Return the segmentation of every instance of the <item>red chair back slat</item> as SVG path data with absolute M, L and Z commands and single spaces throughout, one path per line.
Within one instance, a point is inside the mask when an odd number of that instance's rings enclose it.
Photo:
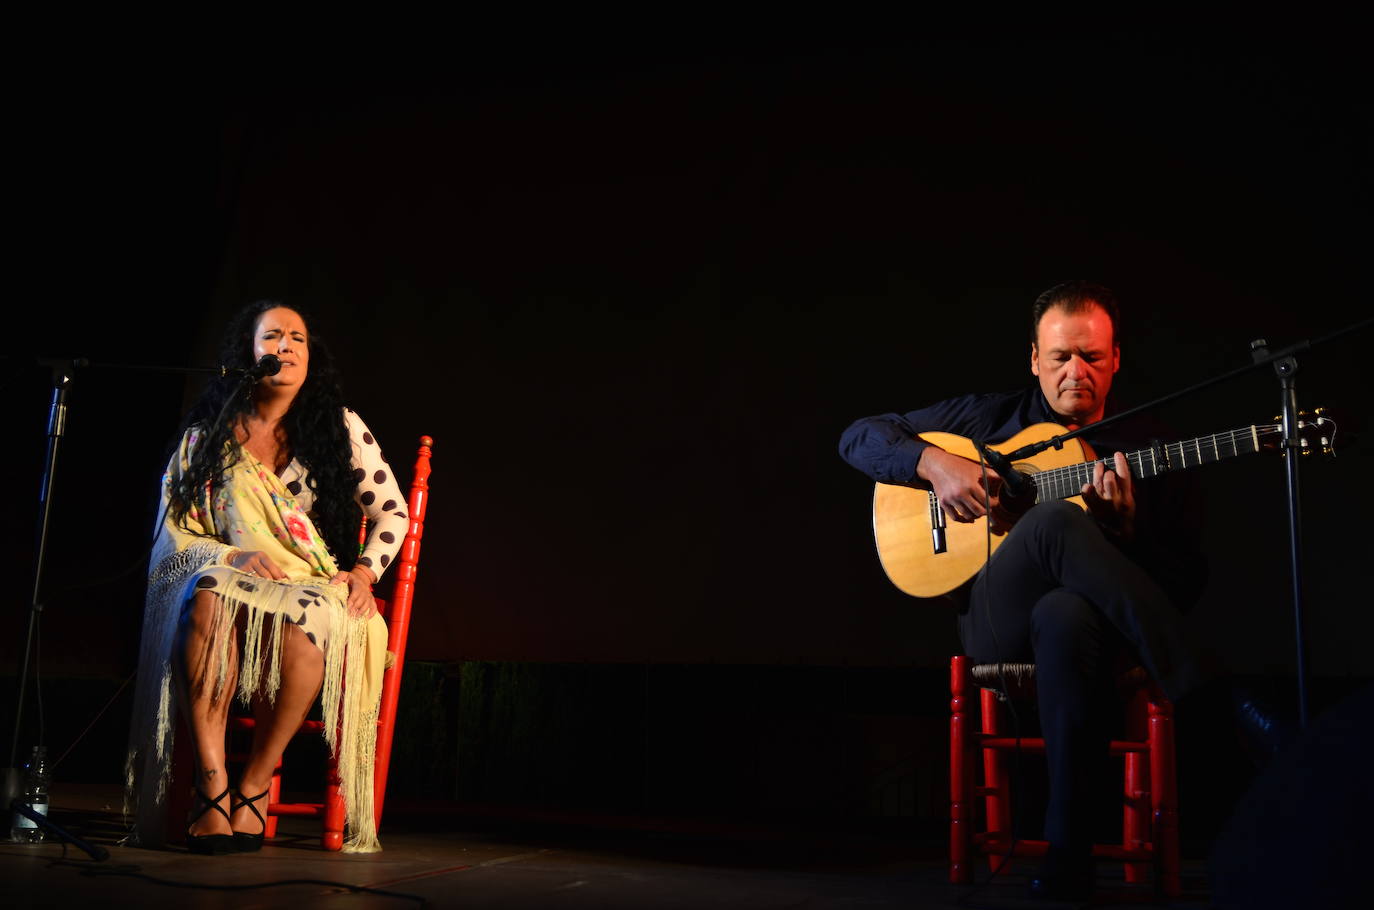
M 420 440 L 408 502 L 409 526 L 400 551 L 391 601 L 385 605 L 385 617 L 389 628 L 388 649 L 394 656 L 394 663 L 384 674 L 381 706 L 379 710 L 374 789 L 374 808 L 377 824 L 381 823 L 407 639 L 414 589 L 427 509 L 433 439 L 424 435 Z

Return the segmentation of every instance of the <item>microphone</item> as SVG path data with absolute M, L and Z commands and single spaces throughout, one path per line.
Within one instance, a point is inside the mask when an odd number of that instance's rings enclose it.
M 276 355 L 266 354 L 252 367 L 244 371 L 244 379 L 255 381 L 262 378 L 275 375 L 280 372 L 282 365 L 280 360 Z
M 1004 510 L 1018 516 L 1035 503 L 1036 488 L 1034 478 L 1016 469 L 1008 458 L 981 442 L 976 442 L 977 446 L 987 464 L 1003 479 L 1002 493 L 999 497 L 999 503 Z

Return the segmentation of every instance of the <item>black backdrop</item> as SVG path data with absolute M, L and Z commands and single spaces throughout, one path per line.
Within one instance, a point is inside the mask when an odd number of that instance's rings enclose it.
M 11 403 L 13 578 L 25 578 L 46 404 L 45 376 L 24 361 L 32 353 L 125 362 L 208 363 L 226 313 L 246 300 L 271 295 L 309 312 L 343 364 L 350 399 L 401 465 L 421 432 L 436 438 L 434 488 L 410 656 L 548 661 L 689 661 L 939 666 L 956 647 L 951 615 L 890 588 L 871 550 L 868 482 L 837 459 L 835 441 L 850 419 L 1027 380 L 1027 306 L 1042 288 L 1074 276 L 1112 284 L 1126 303 L 1120 397 L 1134 402 L 1244 363 L 1251 337 L 1282 343 L 1320 335 L 1364 314 L 1371 161 L 1363 66 L 1334 48 L 1261 42 L 1185 43 L 1138 39 L 897 43 L 874 37 L 855 43 L 661 40 L 633 51 L 607 43 L 468 45 L 460 62 L 238 62 L 214 74 L 111 62 L 25 91 L 15 193 L 22 216 L 7 384 Z M 142 593 L 137 570 L 160 464 L 191 388 L 164 376 L 90 370 L 80 379 L 59 481 L 44 666 L 70 672 L 128 672 Z M 1287 672 L 1292 659 L 1280 462 L 1258 459 L 1207 468 L 1213 581 L 1194 623 L 1199 639 L 1238 672 Z M 1366 530 L 1353 489 L 1370 474 L 1367 444 L 1305 471 L 1313 667 L 1319 675 L 1370 675 Z M 1302 357 L 1301 398 L 1366 416 L 1368 334 Z M 1188 436 L 1269 419 L 1279 400 L 1274 379 L 1257 375 L 1168 410 L 1165 416 Z M 27 587 L 17 582 L 11 629 L 22 629 Z

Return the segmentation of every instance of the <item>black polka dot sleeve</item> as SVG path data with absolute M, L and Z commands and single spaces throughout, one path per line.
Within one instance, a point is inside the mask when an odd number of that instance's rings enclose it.
M 354 475 L 357 485 L 355 497 L 368 520 L 368 535 L 359 563 L 370 568 L 380 579 L 386 569 L 395 559 L 409 525 L 408 507 L 389 464 L 385 461 L 379 444 L 358 415 L 349 409 L 345 413 L 352 443 Z

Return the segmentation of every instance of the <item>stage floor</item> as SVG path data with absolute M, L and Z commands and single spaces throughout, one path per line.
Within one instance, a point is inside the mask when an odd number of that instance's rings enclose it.
M 0 880 L 5 906 L 14 909 L 110 904 L 151 908 L 460 907 L 495 908 L 1003 908 L 1056 906 L 1024 898 L 1024 887 L 1034 861 L 1018 861 L 981 890 L 947 884 L 943 855 L 929 846 L 905 845 L 893 839 L 823 836 L 787 828 L 652 823 L 529 816 L 401 812 L 389 817 L 382 833 L 384 852 L 365 856 L 324 853 L 310 822 L 285 819 L 280 836 L 257 854 L 211 857 L 117 846 L 121 830 L 117 790 L 109 787 L 68 787 L 53 796 L 55 820 L 110 850 L 110 859 L 97 863 L 72 846 L 0 844 Z M 1125 886 L 1118 865 L 1104 863 L 1099 872 L 1100 892 L 1093 907 L 1206 906 L 1208 893 L 1202 863 L 1185 864 L 1185 898 L 1173 903 L 1156 900 L 1148 886 Z

